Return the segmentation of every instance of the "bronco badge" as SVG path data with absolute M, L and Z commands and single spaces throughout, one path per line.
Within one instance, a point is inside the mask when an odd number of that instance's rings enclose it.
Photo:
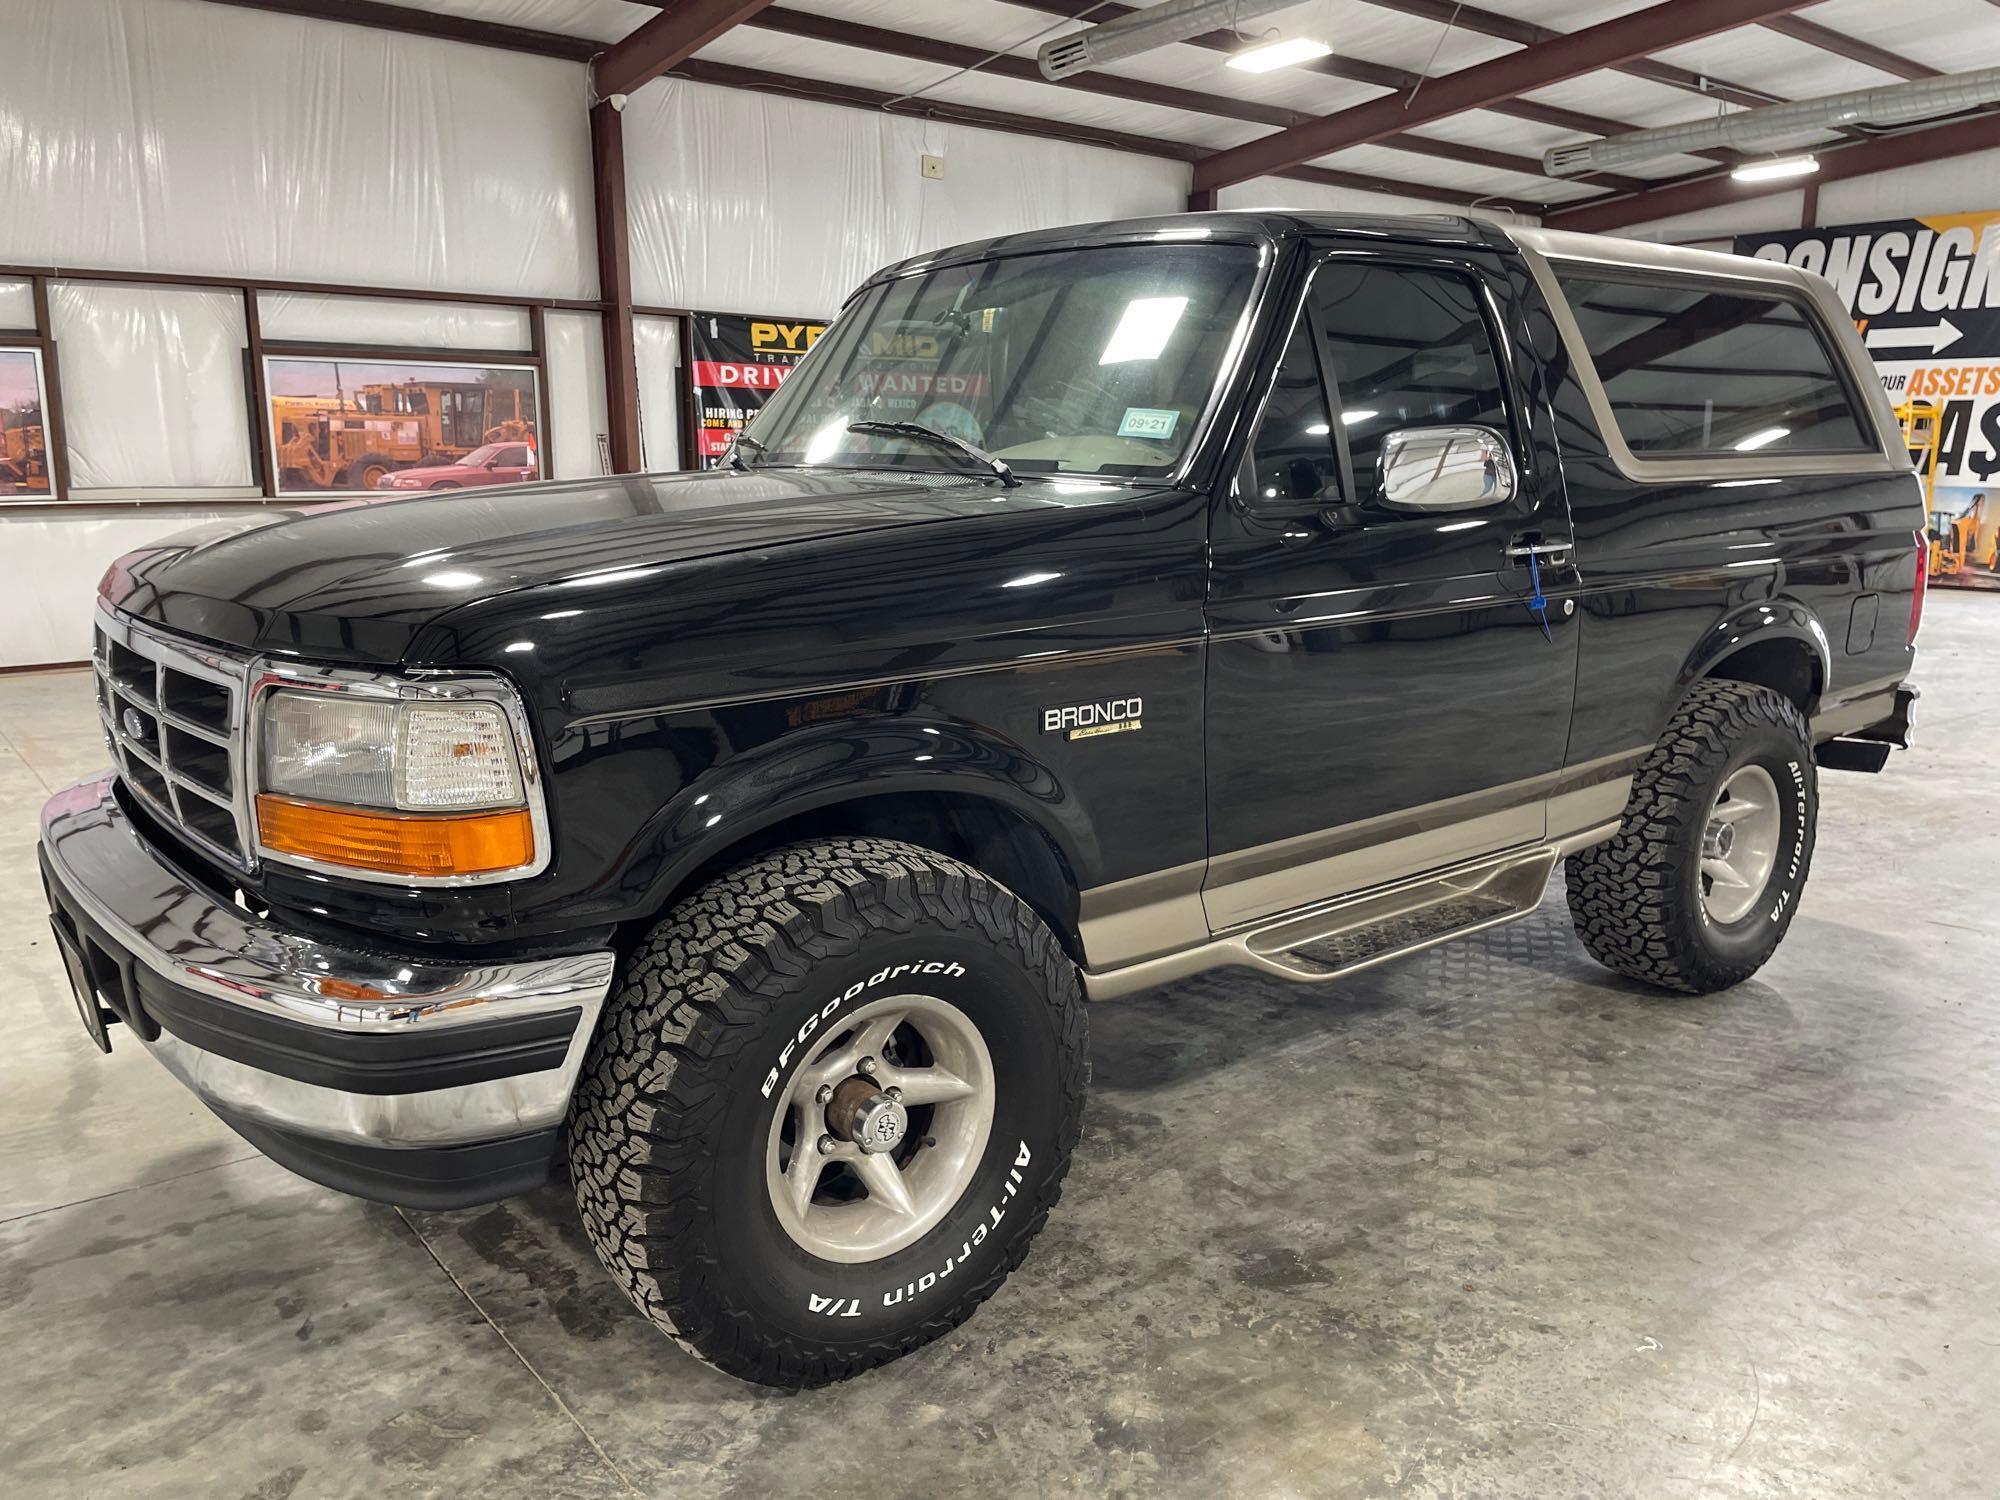
M 1066 739 L 1075 740 L 1138 730 L 1142 727 L 1143 700 L 1138 695 L 1126 698 L 1070 706 L 1045 708 L 1042 712 L 1042 733 L 1047 734 L 1063 734 Z

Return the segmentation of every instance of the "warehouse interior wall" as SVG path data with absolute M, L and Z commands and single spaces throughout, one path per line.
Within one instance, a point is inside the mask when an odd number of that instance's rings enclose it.
M 635 301 L 642 304 L 831 317 L 860 280 L 882 266 L 944 245 L 1077 222 L 1182 211 L 1191 171 L 1181 162 L 664 78 L 633 96 L 624 113 Z M 943 177 L 922 176 L 925 154 L 943 158 Z
M 529 350 L 529 312 L 518 304 L 423 300 L 423 291 L 556 302 L 597 299 L 586 70 L 578 64 L 197 0 L 8 0 L 0 87 L 0 264 L 408 289 L 406 300 L 270 289 L 255 296 L 266 341 L 449 350 Z M 824 317 L 873 269 L 942 245 L 1073 222 L 1180 211 L 1191 182 L 1183 162 L 665 78 L 635 92 L 623 116 L 635 302 L 649 307 Z M 0 668 L 81 659 L 96 581 L 117 554 L 261 497 L 248 408 L 244 298 L 237 289 L 100 282 L 74 277 L 49 284 L 71 474 L 58 506 L 0 507 Z M 595 311 L 550 309 L 543 319 L 551 476 L 601 473 L 607 418 L 600 317 Z M 2000 174 L 1999 151 L 1824 188 L 1821 221 L 1922 212 L 1979 201 Z M 678 328 L 671 317 L 640 316 L 634 328 L 644 463 L 659 470 L 681 464 Z M 1456 211 L 1446 205 L 1275 178 L 1225 188 L 1221 206 L 1387 213 Z M 1674 238 L 1796 223 L 1796 193 L 1634 231 Z M 0 332 L 33 326 L 28 285 L 0 277 Z M 943 176 L 924 176 L 923 156 L 942 158 Z

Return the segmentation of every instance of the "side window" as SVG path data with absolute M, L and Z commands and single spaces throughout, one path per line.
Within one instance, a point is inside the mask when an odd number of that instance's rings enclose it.
M 1612 279 L 1565 275 L 1559 278 L 1626 446 L 1638 455 L 1868 451 L 1873 446 L 1827 348 L 1803 307 L 1779 297 L 1720 290 L 1702 283 Z
M 1301 314 L 1286 351 L 1254 443 L 1255 497 L 1267 500 L 1304 500 L 1338 494 L 1338 463 L 1310 320 Z
M 1475 284 L 1468 277 L 1447 271 L 1356 261 L 1333 261 L 1319 268 L 1312 294 L 1324 326 L 1341 401 L 1341 415 L 1361 504 L 1375 501 L 1380 493 L 1379 461 L 1385 437 L 1398 429 L 1448 425 L 1480 425 L 1510 433 L 1502 380 Z

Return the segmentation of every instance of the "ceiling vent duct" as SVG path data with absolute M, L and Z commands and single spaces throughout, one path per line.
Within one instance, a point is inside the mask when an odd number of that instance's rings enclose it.
M 1596 171 L 1616 170 L 1665 156 L 1728 147 L 1749 150 L 1799 144 L 1802 138 L 1851 126 L 1888 126 L 1908 124 L 2000 103 L 2000 66 L 1919 81 L 1751 109 L 1686 125 L 1641 130 L 1592 141 L 1552 148 L 1544 154 L 1544 166 L 1553 177 L 1569 177 Z
M 1038 50 L 1038 64 L 1044 77 L 1055 82 L 1124 58 L 1220 29 L 1232 29 L 1240 22 L 1296 6 L 1299 0 L 1165 0 L 1158 4 L 1046 42 Z

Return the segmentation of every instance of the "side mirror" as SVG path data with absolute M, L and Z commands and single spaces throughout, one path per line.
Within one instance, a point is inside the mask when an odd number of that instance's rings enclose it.
M 1470 425 L 1398 429 L 1384 438 L 1380 461 L 1383 503 L 1395 509 L 1424 512 L 1448 512 L 1478 509 L 1511 501 L 1518 489 L 1518 475 L 1505 438 L 1493 429 Z

